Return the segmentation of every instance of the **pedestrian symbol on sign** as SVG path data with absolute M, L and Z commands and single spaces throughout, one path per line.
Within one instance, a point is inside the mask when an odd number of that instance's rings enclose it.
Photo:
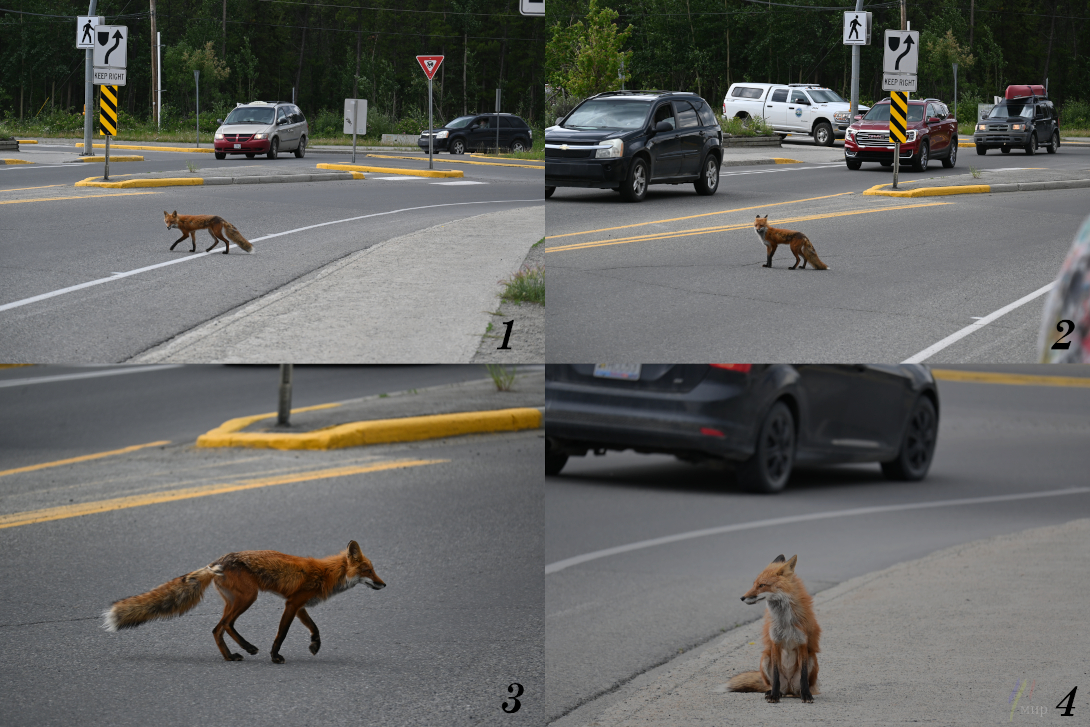
M 93 26 L 89 18 L 87 22 L 83 27 L 83 35 L 81 39 L 81 43 L 93 43 L 91 36 Z
M 856 17 L 853 17 L 850 24 L 850 29 L 849 38 L 853 36 L 853 35 L 857 38 L 859 38 L 858 32 L 858 28 L 862 25 Z

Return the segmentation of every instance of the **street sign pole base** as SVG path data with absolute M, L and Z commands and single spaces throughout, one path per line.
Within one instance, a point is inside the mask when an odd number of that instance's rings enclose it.
M 900 149 L 901 145 L 899 141 L 894 144 L 893 182 L 892 189 L 897 190 L 898 188 Z
M 109 168 L 109 158 L 110 140 L 111 136 L 107 134 L 105 137 L 105 161 L 104 176 L 103 180 L 108 182 Z

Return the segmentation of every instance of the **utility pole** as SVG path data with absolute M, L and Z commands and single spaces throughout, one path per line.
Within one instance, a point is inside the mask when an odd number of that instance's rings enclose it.
M 855 117 L 858 113 L 859 97 L 859 86 L 860 66 L 861 50 L 859 45 L 852 45 L 852 66 L 851 87 L 850 110 L 850 118 L 849 125 L 855 121 Z M 862 0 L 856 0 L 855 12 L 862 12 L 863 5 Z
M 156 0 L 150 0 L 150 24 L 152 48 L 151 60 L 152 68 L 151 80 L 152 92 L 152 105 L 153 115 L 158 123 L 159 118 L 158 97 L 159 78 L 158 57 L 158 40 L 156 16 Z
M 85 52 L 85 110 L 83 156 L 93 156 L 92 133 L 94 111 L 93 70 L 93 50 L 88 48 Z M 89 0 L 89 8 L 88 15 L 93 18 L 96 14 L 97 0 Z

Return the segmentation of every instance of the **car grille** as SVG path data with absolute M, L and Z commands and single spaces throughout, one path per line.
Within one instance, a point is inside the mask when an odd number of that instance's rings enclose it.
M 553 158 L 593 158 L 595 154 L 595 148 L 586 149 L 573 146 L 567 149 L 562 149 L 556 148 L 552 145 L 546 145 L 545 156 Z
M 860 132 L 855 135 L 856 144 L 860 146 L 871 146 L 892 147 L 893 145 L 890 141 L 890 137 L 888 132 Z
M 254 134 L 224 134 L 224 140 L 230 142 L 243 142 L 251 140 Z

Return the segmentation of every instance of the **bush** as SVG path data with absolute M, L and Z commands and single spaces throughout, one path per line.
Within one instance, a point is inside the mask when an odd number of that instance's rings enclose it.
M 1059 111 L 1059 116 L 1062 130 L 1065 127 L 1072 129 L 1090 129 L 1090 102 L 1078 100 L 1070 99 L 1063 104 Z
M 768 125 L 763 117 L 751 117 L 744 119 L 733 117 L 724 117 L 716 114 L 718 120 L 724 135 L 748 137 L 770 135 L 774 134 L 772 127 Z

